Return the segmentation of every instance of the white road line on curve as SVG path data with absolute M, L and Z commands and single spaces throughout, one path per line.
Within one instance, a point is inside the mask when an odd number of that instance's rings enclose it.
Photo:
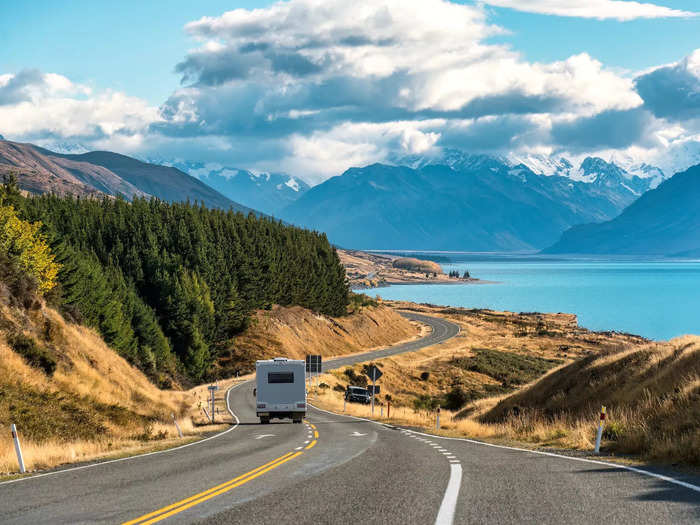
M 450 464 L 450 476 L 446 490 L 436 518 L 435 525 L 452 525 L 454 518 L 457 503 L 462 479 L 462 467 L 458 464 Z

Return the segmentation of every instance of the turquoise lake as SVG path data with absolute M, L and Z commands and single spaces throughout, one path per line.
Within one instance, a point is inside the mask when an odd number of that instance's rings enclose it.
M 637 334 L 651 339 L 662 340 L 685 334 L 700 334 L 700 261 L 633 261 L 562 259 L 543 258 L 536 256 L 506 256 L 450 253 L 438 255 L 449 258 L 450 262 L 438 261 L 446 272 L 468 270 L 473 278 L 498 282 L 493 284 L 439 285 L 399 285 L 369 290 L 368 294 L 384 298 L 474 308 L 485 308 L 523 312 L 564 312 L 577 314 L 580 326 L 595 330 L 615 330 Z

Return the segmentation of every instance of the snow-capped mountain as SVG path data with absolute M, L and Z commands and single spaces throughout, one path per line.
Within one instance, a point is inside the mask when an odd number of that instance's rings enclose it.
M 436 155 L 428 156 L 409 156 L 396 159 L 393 164 L 406 166 L 417 169 L 430 165 L 445 165 L 459 171 L 488 169 L 494 173 L 506 171 L 515 175 L 517 170 L 524 168 L 531 174 L 549 177 L 555 176 L 567 178 L 576 181 L 623 192 L 628 192 L 637 197 L 649 189 L 657 186 L 665 177 L 661 168 L 644 164 L 635 165 L 634 173 L 613 162 L 609 162 L 599 157 L 587 157 L 577 166 L 564 157 L 539 154 L 521 154 L 495 155 L 473 154 L 454 149 L 446 149 Z M 634 166 L 630 160 L 629 165 Z
M 690 167 L 700 164 L 700 137 L 697 137 L 698 140 L 691 140 L 673 143 L 658 155 L 654 163 L 661 167 L 666 174 L 672 174 L 684 171 Z
M 271 215 L 278 215 L 283 208 L 297 199 L 309 189 L 309 185 L 301 179 L 284 174 L 260 172 L 253 172 L 216 163 L 208 163 L 179 160 L 164 160 L 149 160 L 152 162 L 175 167 L 195 177 L 224 195 L 245 205 Z
M 39 142 L 38 145 L 45 149 L 55 153 L 67 155 L 79 155 L 93 151 L 84 145 L 79 143 L 63 142 Z

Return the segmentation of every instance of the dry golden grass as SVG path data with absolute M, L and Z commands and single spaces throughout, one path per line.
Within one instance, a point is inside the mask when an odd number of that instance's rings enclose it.
M 196 393 L 159 389 L 144 375 L 111 350 L 92 330 L 67 323 L 56 311 L 43 307 L 26 312 L 0 303 L 0 428 L 7 429 L 0 438 L 0 473 L 16 473 L 18 466 L 9 430 L 10 422 L 18 426 L 27 468 L 33 470 L 56 466 L 64 463 L 133 453 L 171 446 L 220 427 L 203 426 L 206 422 L 195 417 Z M 30 365 L 9 347 L 6 336 L 11 333 L 21 333 L 52 352 L 58 363 L 52 377 Z M 172 419 L 174 413 L 185 437 L 180 441 Z
M 263 310 L 256 313 L 250 326 L 245 333 L 235 339 L 234 348 L 227 360 L 221 361 L 222 369 L 232 371 L 234 367 L 245 373 L 253 371 L 256 360 L 281 356 L 296 359 L 303 359 L 308 354 L 319 354 L 327 357 L 351 354 L 394 344 L 417 336 L 420 331 L 419 327 L 402 317 L 394 310 L 385 306 L 363 308 L 359 311 L 345 317 L 333 318 L 299 307 L 285 307 L 275 306 L 270 310 Z
M 220 430 L 233 421 L 225 405 L 225 393 L 238 379 L 220 381 L 216 397 L 216 425 L 211 425 L 201 408 L 208 407 L 209 394 L 206 383 L 188 391 L 160 390 L 143 374 L 110 349 L 93 330 L 68 323 L 55 311 L 42 306 L 30 311 L 12 308 L 0 300 L 0 427 L 7 429 L 10 423 L 17 423 L 28 470 L 48 468 L 71 462 L 134 454 L 172 446 L 193 439 L 205 432 Z M 281 355 L 297 358 L 307 353 L 320 353 L 326 356 L 360 352 L 416 337 L 421 329 L 386 307 L 369 307 L 345 318 L 333 319 L 299 308 L 275 308 L 271 311 L 258 312 L 256 321 L 236 346 L 246 353 L 252 364 L 255 359 Z M 57 361 L 57 368 L 51 376 L 32 366 L 10 348 L 7 337 L 19 332 L 50 351 Z M 0 474 L 11 474 L 19 469 L 9 431 L 0 440 Z M 185 437 L 180 440 L 172 420 L 174 413 Z
M 700 337 L 689 336 L 662 343 L 652 343 L 628 334 L 591 332 L 577 327 L 575 317 L 565 314 L 516 314 L 407 305 L 426 313 L 447 317 L 461 325 L 462 333 L 451 341 L 416 352 L 384 359 L 379 363 L 384 374 L 379 383 L 382 389 L 379 399 L 386 406 L 386 394 L 392 398 L 391 422 L 435 431 L 435 412 L 414 409 L 412 402 L 422 396 L 438 396 L 456 384 L 466 388 L 493 383 L 493 378 L 451 366 L 453 359 L 472 355 L 474 348 L 489 348 L 526 355 L 561 359 L 564 363 L 533 382 L 522 386 L 514 393 L 480 399 L 469 404 L 459 412 L 441 411 L 441 434 L 529 445 L 592 450 L 602 403 L 608 407 L 608 419 L 604 435 L 603 450 L 611 453 L 636 455 L 647 460 L 700 465 Z M 343 412 L 343 393 L 333 389 L 349 384 L 348 377 L 340 369 L 321 378 L 330 388 L 314 389 L 314 404 L 332 411 Z M 369 418 L 369 407 L 347 403 L 345 413 Z M 381 408 L 379 404 L 375 409 L 375 418 L 379 418 Z M 362 371 L 359 363 L 352 368 L 357 374 Z M 421 372 L 428 372 L 429 378 L 421 380 Z

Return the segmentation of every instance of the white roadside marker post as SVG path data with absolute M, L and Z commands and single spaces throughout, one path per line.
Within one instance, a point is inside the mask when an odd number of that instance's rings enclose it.
M 440 428 L 440 408 L 438 405 L 437 409 L 436 424 L 436 430 L 439 430 Z
M 599 425 L 597 430 L 595 446 L 594 453 L 599 455 L 602 436 L 603 431 L 606 417 L 606 407 L 602 405 L 600 416 Z
M 383 415 L 383 405 L 381 405 L 380 410 L 380 416 L 381 418 L 385 417 Z
M 11 431 L 14 443 L 14 445 L 18 461 L 20 473 L 22 474 L 26 473 L 26 471 L 22 453 L 20 444 L 15 424 L 11 424 Z
M 346 411 L 347 398 L 344 398 L 344 401 L 343 412 L 347 412 Z
M 179 437 L 179 438 L 183 438 L 183 435 L 180 427 L 175 417 L 174 413 L 171 414 L 175 426 L 177 430 Z

